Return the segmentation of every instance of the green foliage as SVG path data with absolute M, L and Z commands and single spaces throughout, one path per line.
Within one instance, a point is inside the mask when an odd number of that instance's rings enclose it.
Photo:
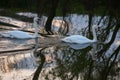
M 0 7 L 3 8 L 20 8 L 24 9 L 24 8 L 28 9 L 34 7 L 35 5 L 34 1 L 35 2 L 34 0 L 1 0 L 0 3 Z
M 59 0 L 59 2 L 58 7 L 56 11 L 56 15 L 63 15 L 73 13 L 79 13 L 77 14 L 87 13 L 91 12 L 95 14 L 102 15 L 106 9 L 108 12 L 108 10 L 113 14 L 114 12 L 114 15 L 119 16 L 120 10 L 120 3 L 117 2 L 117 0 L 111 0 L 107 1 L 101 0 L 100 1 L 96 0 Z M 39 10 L 44 8 L 44 11 L 39 11 L 44 13 L 41 14 L 45 14 L 47 15 L 51 9 L 50 9 L 52 1 L 48 0 L 1 0 L 0 3 L 0 7 L 3 8 L 10 8 L 8 9 L 14 8 L 18 8 L 25 9 L 29 11 L 36 11 L 37 9 Z M 39 7 L 40 9 L 37 8 Z M 110 14 L 109 11 L 108 13 Z

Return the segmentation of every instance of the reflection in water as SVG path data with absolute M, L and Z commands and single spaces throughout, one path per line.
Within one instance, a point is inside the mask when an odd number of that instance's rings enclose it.
M 70 47 L 77 50 L 86 48 L 87 47 L 91 45 L 89 43 L 83 44 L 78 44 L 72 43 L 74 44 L 68 44 Z
M 100 44 L 98 43 L 90 45 L 90 44 L 81 45 L 71 44 L 67 44 L 71 47 L 60 47 L 55 46 L 48 48 L 43 49 L 41 52 L 42 54 L 43 52 L 46 57 L 46 61 L 44 65 L 44 67 L 41 74 L 40 73 L 41 78 L 39 79 L 44 80 L 118 80 L 120 77 L 120 53 L 120 47 L 119 42 L 116 43 L 117 47 L 113 47 L 114 42 L 117 37 L 116 36 L 117 32 L 118 34 L 118 38 L 117 40 L 118 42 L 120 38 L 120 34 L 119 36 L 120 31 L 118 31 L 120 28 L 120 24 L 115 22 L 120 22 L 115 19 L 116 18 L 110 19 L 109 15 L 103 18 L 108 20 L 103 20 L 102 26 L 107 26 L 102 29 L 102 27 L 101 26 L 101 31 L 99 35 L 98 36 L 98 40 L 100 40 L 102 42 L 108 41 L 108 43 L 104 44 Z M 70 29 L 71 34 L 79 34 L 79 32 L 78 28 L 81 28 L 81 25 L 77 23 L 76 24 L 78 25 L 72 25 L 77 28 Z M 36 37 L 35 42 L 36 42 L 34 51 L 37 51 L 38 45 L 38 40 Z M 77 19 L 73 20 L 72 18 L 73 21 L 77 22 L 76 20 L 81 21 L 83 21 L 84 20 Z M 87 30 L 84 31 L 86 34 L 84 35 L 89 35 L 87 34 Z M 25 42 L 19 41 L 20 42 L 19 44 L 23 43 Z M 84 24 L 87 26 L 87 25 L 85 22 Z M 77 15 L 76 17 L 78 17 Z M 109 38 L 110 36 L 110 40 Z M 18 40 L 17 41 L 18 43 Z
M 11 42 L 10 43 L 8 46 L 11 44 L 11 46 L 25 46 L 34 44 L 34 39 L 20 39 L 8 38 L 1 38 L 1 41 Z M 6 44 L 5 46 L 7 46 Z
M 48 48 L 43 49 L 41 52 L 42 54 L 43 52 L 46 58 L 46 61 L 42 70 L 41 75 L 40 73 L 41 80 L 76 80 L 111 80 L 109 79 L 114 80 L 112 79 L 117 78 L 116 75 L 119 77 L 120 67 L 116 67 L 118 66 L 119 58 L 118 54 L 119 52 L 119 44 L 114 50 L 110 52 L 110 55 L 106 56 L 107 52 L 105 52 L 111 48 L 108 47 L 112 45 L 103 44 L 99 43 L 94 43 L 89 45 L 87 44 L 83 46 L 84 45 L 78 45 L 74 44 L 70 45 L 70 47 L 60 47 L 55 46 Z M 37 51 L 38 45 L 38 38 L 36 38 L 35 41 L 35 47 L 34 51 Z M 98 56 L 98 54 L 103 54 L 100 56 Z M 101 52 L 104 48 L 105 50 Z M 107 79 L 105 78 L 107 75 Z
M 43 49 L 41 52 L 42 54 L 43 52 L 46 58 L 46 61 L 44 65 L 44 67 L 41 74 L 40 73 L 41 78 L 39 79 L 44 80 L 113 80 L 118 77 L 119 77 L 120 69 L 120 67 L 118 67 L 119 62 L 120 58 L 120 56 L 118 56 L 120 52 L 119 49 L 120 49 L 119 45 L 111 50 L 112 45 L 118 29 L 119 25 L 115 27 L 111 27 L 111 28 L 115 28 L 112 36 L 111 37 L 110 43 L 106 44 L 98 44 L 100 43 L 90 44 L 79 45 L 73 44 L 67 44 L 71 47 L 60 47 L 55 46 L 48 48 Z M 103 33 L 99 34 L 97 39 L 103 42 L 106 40 L 109 34 L 110 30 L 112 31 L 109 26 L 108 28 L 104 29 Z M 34 52 L 36 52 L 38 47 L 38 40 L 36 37 L 35 42 L 36 42 Z M 78 32 L 76 31 L 70 31 L 73 32 Z M 78 25 L 77 28 L 78 30 Z M 115 31 L 116 33 L 114 33 Z M 87 35 L 86 33 L 85 35 Z
M 52 61 L 47 62 L 47 61 L 45 62 L 44 67 L 40 75 L 41 79 L 42 80 L 73 80 L 104 80 L 106 79 L 102 77 L 105 75 L 109 75 L 107 76 L 111 78 L 112 79 L 111 80 L 115 77 L 112 78 L 109 76 L 113 76 L 113 75 L 115 73 L 116 75 L 116 71 L 114 70 L 118 69 L 118 67 L 114 67 L 114 63 L 112 69 L 110 73 L 113 73 L 113 74 L 108 74 L 107 73 L 106 69 L 110 69 L 110 67 L 109 63 L 111 64 L 112 60 L 108 61 L 108 58 L 104 57 L 106 56 L 98 57 L 96 56 L 98 55 L 97 52 L 101 49 L 99 48 L 103 48 L 104 44 L 99 43 L 95 43 L 85 47 L 82 47 L 82 45 L 76 45 L 81 49 L 77 49 L 77 50 L 70 47 L 60 47 L 55 46 L 48 48 L 47 48 L 40 52 L 45 54 L 44 55 L 48 58 L 47 54 L 48 55 L 50 55 L 49 58 L 51 59 L 48 59 Z M 75 47 L 77 46 L 75 45 L 74 45 Z
M 35 40 L 35 46 L 34 44 L 35 47 L 34 52 L 36 52 L 38 48 L 38 37 L 36 37 Z
M 52 57 L 52 63 L 47 62 L 46 62 L 43 69 L 43 72 L 40 74 L 45 76 L 43 80 L 46 80 L 47 76 L 50 80 L 55 80 L 54 78 L 61 80 L 70 80 L 70 78 L 74 77 L 71 75 L 79 74 L 80 71 L 84 71 L 84 70 L 92 59 L 91 59 L 89 54 L 86 53 L 91 50 L 91 47 L 88 47 L 80 50 L 76 50 L 69 47 L 64 48 L 58 47 L 53 46 L 55 47 L 51 48 L 47 48 L 43 51 L 41 52 L 46 56 L 49 54 L 53 55 L 55 57 Z M 64 76 L 66 76 L 71 76 L 68 78 Z M 52 64 L 52 66 L 48 66 L 49 65 L 51 65 Z M 53 65 L 54 65 L 56 66 L 53 67 Z M 49 77 L 52 76 L 51 78 Z M 45 57 L 47 58 L 49 57 Z M 71 80 L 73 80 L 72 78 Z M 37 47 L 37 44 L 36 45 Z
M 97 42 L 93 42 L 95 43 L 89 43 L 81 44 L 69 43 L 65 43 L 65 44 L 70 46 L 72 48 L 76 50 L 81 50 L 91 46 L 92 48 L 92 49 L 90 53 L 91 56 L 93 60 L 97 60 L 95 58 L 95 53 L 97 49 Z
M 95 54 L 97 50 L 97 47 L 98 43 L 93 43 L 92 46 L 93 49 L 92 50 L 91 56 L 93 60 L 97 60 L 97 59 Z

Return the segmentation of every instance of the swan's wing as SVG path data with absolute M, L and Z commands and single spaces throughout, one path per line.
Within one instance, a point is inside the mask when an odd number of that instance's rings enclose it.
M 32 35 L 30 35 L 27 33 L 22 31 L 16 30 L 14 31 L 10 31 L 6 33 L 11 36 L 12 36 L 12 38 L 24 39 L 27 38 L 32 38 Z
M 62 39 L 62 41 L 69 43 L 75 43 L 82 44 L 91 42 L 91 40 L 83 36 L 79 35 L 72 35 L 68 37 Z

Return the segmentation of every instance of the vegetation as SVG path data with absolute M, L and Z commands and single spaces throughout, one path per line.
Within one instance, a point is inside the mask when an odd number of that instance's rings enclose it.
M 102 0 L 98 1 L 99 0 L 90 0 L 92 1 L 86 0 L 73 0 L 75 1 L 71 0 L 51 0 L 53 1 L 47 0 L 18 0 L 1 0 L 0 2 L 0 6 L 1 8 L 5 8 L 9 9 L 18 8 L 22 10 L 22 9 L 24 10 L 26 9 L 28 11 L 37 12 L 39 16 L 44 15 L 48 16 L 48 20 L 46 22 L 45 28 L 48 33 L 49 34 L 53 34 L 51 30 L 51 23 L 54 17 L 54 16 L 58 15 L 62 15 L 64 17 L 68 14 L 75 13 L 82 14 L 80 13 L 88 14 L 89 16 L 89 33 L 90 31 L 90 30 L 92 22 L 92 17 L 95 15 L 99 15 L 104 16 L 108 15 L 113 18 L 114 17 L 119 17 L 120 15 L 120 6 L 117 0 L 104 0 L 106 1 Z

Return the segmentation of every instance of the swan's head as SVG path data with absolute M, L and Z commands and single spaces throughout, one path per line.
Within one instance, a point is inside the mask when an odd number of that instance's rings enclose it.
M 39 24 L 39 22 L 40 18 L 37 16 L 35 16 L 34 19 L 34 23 Z

